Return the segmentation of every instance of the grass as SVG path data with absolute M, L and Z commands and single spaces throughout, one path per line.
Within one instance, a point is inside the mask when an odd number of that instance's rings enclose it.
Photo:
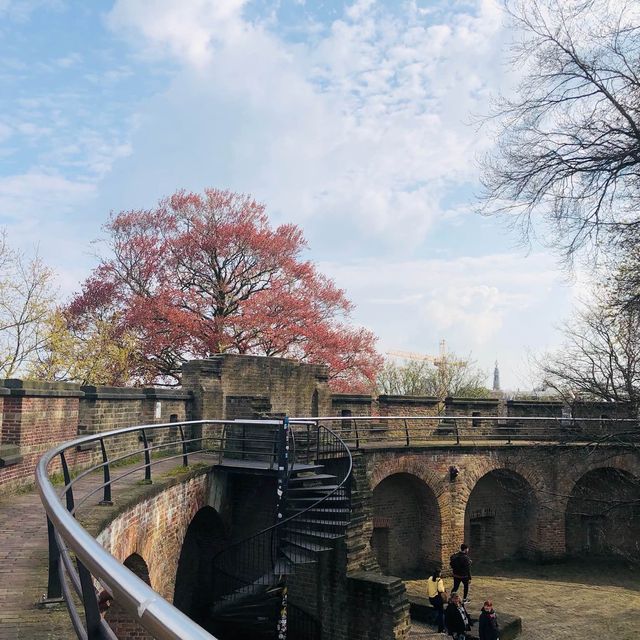
M 506 562 L 476 567 L 470 589 L 471 603 L 467 608 L 476 618 L 485 599 L 490 597 L 498 614 L 502 611 L 522 617 L 523 627 L 522 640 L 582 640 L 594 638 L 609 638 L 617 640 L 637 640 L 640 630 L 640 581 L 637 570 L 622 563 L 595 561 L 586 559 L 554 564 L 537 564 L 522 562 Z M 427 590 L 423 580 L 406 581 L 409 594 L 424 595 Z M 449 591 L 452 585 L 450 579 L 446 586 Z

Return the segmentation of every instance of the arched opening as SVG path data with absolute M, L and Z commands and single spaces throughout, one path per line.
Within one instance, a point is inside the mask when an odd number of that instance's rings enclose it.
M 147 632 L 140 624 L 121 607 L 117 600 L 115 600 L 105 615 L 105 619 L 115 634 L 119 638 L 134 638 L 142 640 L 153 640 L 153 636 Z M 125 559 L 123 564 L 131 571 L 147 584 L 152 587 L 150 580 L 148 566 L 143 557 L 136 553 L 133 553 Z
M 574 555 L 607 555 L 614 554 L 627 557 L 632 554 L 636 555 L 638 539 L 640 539 L 640 480 L 628 473 L 618 469 L 608 467 L 593 470 L 586 473 L 575 484 L 567 504 L 565 520 L 567 553 Z
M 533 490 L 529 483 L 520 475 L 504 469 L 489 472 L 478 480 L 469 497 L 465 512 L 465 540 L 471 548 L 474 559 L 492 561 L 515 557 L 530 557 L 536 546 L 537 534 L 537 505 Z
M 147 584 L 151 586 L 148 567 L 146 562 L 138 553 L 133 553 L 125 559 L 123 564 L 126 567 L 140 578 Z
M 383 572 L 405 578 L 424 576 L 432 569 L 441 565 L 441 525 L 440 510 L 435 494 L 422 480 L 408 473 L 398 473 L 384 479 L 373 490 L 373 523 L 374 527 L 371 544 Z
M 211 561 L 214 555 L 224 548 L 227 538 L 224 525 L 217 511 L 210 506 L 206 506 L 198 511 L 188 527 L 182 547 L 177 570 L 174 595 L 174 605 L 198 623 L 202 623 L 206 620 L 213 590 L 212 578 Z

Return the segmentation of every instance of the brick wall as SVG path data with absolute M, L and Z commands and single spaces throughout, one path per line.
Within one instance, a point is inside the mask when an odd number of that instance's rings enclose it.
M 268 413 L 304 416 L 329 414 L 331 399 L 328 387 L 328 374 L 325 366 L 303 364 L 288 359 L 224 354 L 210 359 L 190 362 L 183 366 L 183 388 L 193 393 L 194 400 L 191 410 L 192 419 L 225 418 L 229 410 L 234 413 L 233 418 L 238 417 L 233 409 L 233 403 L 226 402 L 228 398 L 241 399 L 245 409 L 256 405 L 261 413 L 268 407 Z
M 587 457 L 583 448 L 554 446 L 496 448 L 480 445 L 463 447 L 432 446 L 429 450 L 409 449 L 361 452 L 369 487 L 375 503 L 379 491 L 379 507 L 370 511 L 370 528 L 362 531 L 362 544 L 376 525 L 376 517 L 384 517 L 385 511 L 392 511 L 391 526 L 409 528 L 401 534 L 410 537 L 414 521 L 434 530 L 440 521 L 440 560 L 442 567 L 448 571 L 448 558 L 464 542 L 470 543 L 471 523 L 482 524 L 493 538 L 474 551 L 478 558 L 490 560 L 500 557 L 522 555 L 553 559 L 566 554 L 565 519 L 577 503 L 570 507 L 568 496 L 573 496 L 583 477 L 591 470 L 603 467 L 621 470 L 638 481 L 639 452 L 620 447 L 591 453 Z M 638 536 L 638 513 L 633 518 L 630 510 L 624 514 L 620 511 L 620 516 L 612 519 L 607 532 L 620 527 L 618 537 L 628 541 Z M 391 549 L 396 567 L 410 568 L 415 561 L 417 542 L 413 539 L 410 544 Z M 588 525 L 584 519 L 573 518 L 568 529 L 570 536 L 569 551 L 583 539 Z M 436 498 L 438 510 L 429 512 L 415 495 L 416 482 L 423 483 Z M 588 482 L 587 486 L 609 497 L 626 496 L 626 491 L 609 484 L 598 485 Z M 381 553 L 380 541 L 374 538 L 374 551 Z M 397 480 L 412 475 L 412 480 L 401 485 Z M 451 478 L 450 467 L 458 469 L 457 477 Z M 385 565 L 386 559 L 380 558 L 380 564 Z
M 0 444 L 3 453 L 0 457 L 6 462 L 0 469 L 0 493 L 12 490 L 24 484 L 33 482 L 33 476 L 37 462 L 43 453 L 60 442 L 74 438 L 77 432 L 79 398 L 83 395 L 78 386 L 60 383 L 26 382 L 11 379 L 4 381 L 3 385 L 8 391 L 8 395 L 3 396 L 2 426 Z
M 190 396 L 182 391 L 145 388 L 82 387 L 72 384 L 14 380 L 5 380 L 0 390 L 2 406 L 0 413 L 0 494 L 12 491 L 23 485 L 32 483 L 37 462 L 44 452 L 63 442 L 77 437 L 140 424 L 154 424 L 185 419 Z M 98 459 L 101 451 L 94 445 L 66 453 L 70 467 L 83 466 Z M 142 447 L 138 433 L 107 442 L 108 454 L 113 457 L 124 451 Z M 167 438 L 176 438 L 176 430 L 169 429 L 158 432 L 152 445 L 157 445 Z M 54 472 L 60 468 L 57 460 L 50 469 Z

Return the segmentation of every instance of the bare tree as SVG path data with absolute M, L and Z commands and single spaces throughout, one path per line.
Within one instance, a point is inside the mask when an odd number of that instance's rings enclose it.
M 621 310 L 611 306 L 606 298 L 596 303 L 584 306 L 564 327 L 565 342 L 559 351 L 549 354 L 537 362 L 546 385 L 554 389 L 566 399 L 598 399 L 606 401 L 629 402 L 635 414 L 640 406 L 640 316 L 636 308 L 626 307 Z
M 489 397 L 491 393 L 484 384 L 487 378 L 486 373 L 477 368 L 472 360 L 460 360 L 455 356 L 451 354 L 445 359 L 440 361 L 435 365 L 429 362 L 408 360 L 401 364 L 387 360 L 378 375 L 377 384 L 379 393 L 398 395 L 430 396 L 442 399 L 448 396 L 469 397 Z
M 514 48 L 515 61 L 524 68 L 524 75 L 515 97 L 499 99 L 493 116 L 499 127 L 497 147 L 484 161 L 484 213 L 504 214 L 511 225 L 520 231 L 524 240 L 530 240 L 536 218 L 542 219 L 536 229 L 570 263 L 581 248 L 597 253 L 604 243 L 609 247 L 636 230 L 640 223 L 640 8 L 637 2 L 604 0 L 505 0 L 506 9 L 520 37 Z
M 5 232 L 0 230 L 0 378 L 7 378 L 27 372 L 27 368 L 36 358 L 43 341 L 45 323 L 53 308 L 55 292 L 52 286 L 53 274 L 37 255 L 29 260 L 20 252 L 12 249 L 8 246 Z

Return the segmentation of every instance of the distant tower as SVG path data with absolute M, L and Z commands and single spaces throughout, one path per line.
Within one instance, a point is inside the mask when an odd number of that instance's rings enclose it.
M 500 375 L 498 366 L 498 362 L 496 360 L 495 365 L 494 371 L 493 386 L 493 391 L 500 391 Z

